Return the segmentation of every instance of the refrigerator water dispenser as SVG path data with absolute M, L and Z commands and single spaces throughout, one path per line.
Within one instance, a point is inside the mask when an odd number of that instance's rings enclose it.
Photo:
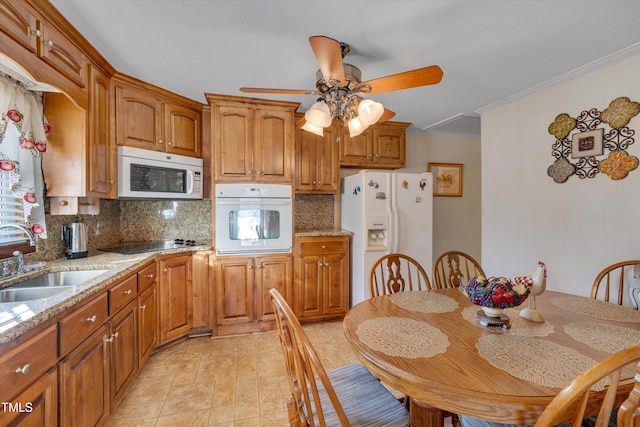
M 388 249 L 388 237 L 389 217 L 386 215 L 368 215 L 366 223 L 368 239 L 367 240 L 367 246 L 366 250 L 384 250 Z

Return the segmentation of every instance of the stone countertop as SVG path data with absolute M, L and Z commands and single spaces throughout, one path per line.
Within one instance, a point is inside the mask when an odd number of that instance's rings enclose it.
M 166 255 L 212 249 L 211 245 L 197 246 L 127 255 L 110 252 L 95 251 L 85 258 L 75 259 L 61 259 L 50 262 L 42 269 L 11 277 L 0 281 L 0 289 L 30 278 L 52 272 L 86 270 L 108 270 L 92 279 L 71 287 L 62 292 L 50 297 L 27 301 L 0 303 L 0 346 L 10 341 L 48 319 L 66 310 L 75 304 L 130 274 L 146 264 L 161 256 Z
M 295 229 L 295 237 L 316 237 L 349 236 L 353 236 L 353 232 L 347 230 L 332 228 L 323 228 L 319 229 Z

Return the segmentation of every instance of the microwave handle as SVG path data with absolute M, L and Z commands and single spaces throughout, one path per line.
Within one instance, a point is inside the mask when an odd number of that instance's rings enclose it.
M 194 190 L 195 175 L 193 171 L 191 170 L 187 170 L 187 188 L 186 193 L 188 194 L 192 194 Z
M 240 204 L 245 205 L 282 205 L 284 206 L 292 204 L 292 200 L 288 198 L 286 199 L 254 199 L 234 198 L 222 199 L 218 198 L 216 201 L 216 205 L 231 205 L 236 206 Z

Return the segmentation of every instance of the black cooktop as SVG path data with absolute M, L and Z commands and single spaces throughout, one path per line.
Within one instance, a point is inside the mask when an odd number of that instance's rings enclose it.
M 154 241 L 148 242 L 124 242 L 108 247 L 102 248 L 98 248 L 98 250 L 108 252 L 113 252 L 121 254 L 134 254 L 157 251 L 182 248 L 188 246 L 195 246 L 200 245 L 193 240 L 176 239 L 174 240 Z

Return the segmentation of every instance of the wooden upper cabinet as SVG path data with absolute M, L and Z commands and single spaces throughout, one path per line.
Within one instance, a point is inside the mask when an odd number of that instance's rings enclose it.
M 81 88 L 85 88 L 87 83 L 87 68 L 88 62 L 81 50 L 77 47 L 59 31 L 45 21 L 39 21 L 41 25 L 39 29 L 42 35 L 40 40 L 41 44 L 39 48 L 39 56 L 52 67 L 63 74 Z
M 158 151 L 164 151 L 162 135 L 162 102 L 154 95 L 138 89 L 116 83 L 115 87 L 116 109 L 115 121 L 116 125 L 116 144 Z
M 115 94 L 115 113 L 116 145 L 124 145 L 138 148 L 194 157 L 201 157 L 202 133 L 202 105 L 194 101 L 174 99 L 173 94 L 130 77 L 118 74 L 113 83 Z
M 216 182 L 267 182 L 285 184 L 294 184 L 294 112 L 299 104 L 288 102 L 263 100 L 259 99 L 209 94 L 205 94 L 211 107 L 211 142 L 214 146 L 210 151 L 214 154 L 213 175 Z
M 295 192 L 299 194 L 338 194 L 340 186 L 340 178 L 338 153 L 339 147 L 337 127 L 335 125 L 324 129 L 324 137 L 319 136 L 296 127 L 295 169 L 296 173 L 295 184 Z
M 371 126 L 358 136 L 351 138 L 346 128 L 341 128 L 340 161 L 340 167 L 362 167 L 386 169 L 394 169 L 406 167 L 406 128 L 410 124 L 398 122 L 386 122 Z
M 3 47 L 8 46 L 7 41 L 11 41 L 18 44 L 23 48 L 32 53 L 36 53 L 38 45 L 38 38 L 37 17 L 35 12 L 24 3 L 13 0 L 0 0 L 0 33 Z M 18 62 L 21 58 L 15 58 Z
M 100 197 L 113 198 L 117 197 L 116 191 L 117 187 L 115 183 L 116 175 L 116 154 L 110 139 L 110 81 L 109 77 L 94 67 L 90 67 L 89 108 L 88 178 L 87 182 L 89 195 L 93 197 Z

